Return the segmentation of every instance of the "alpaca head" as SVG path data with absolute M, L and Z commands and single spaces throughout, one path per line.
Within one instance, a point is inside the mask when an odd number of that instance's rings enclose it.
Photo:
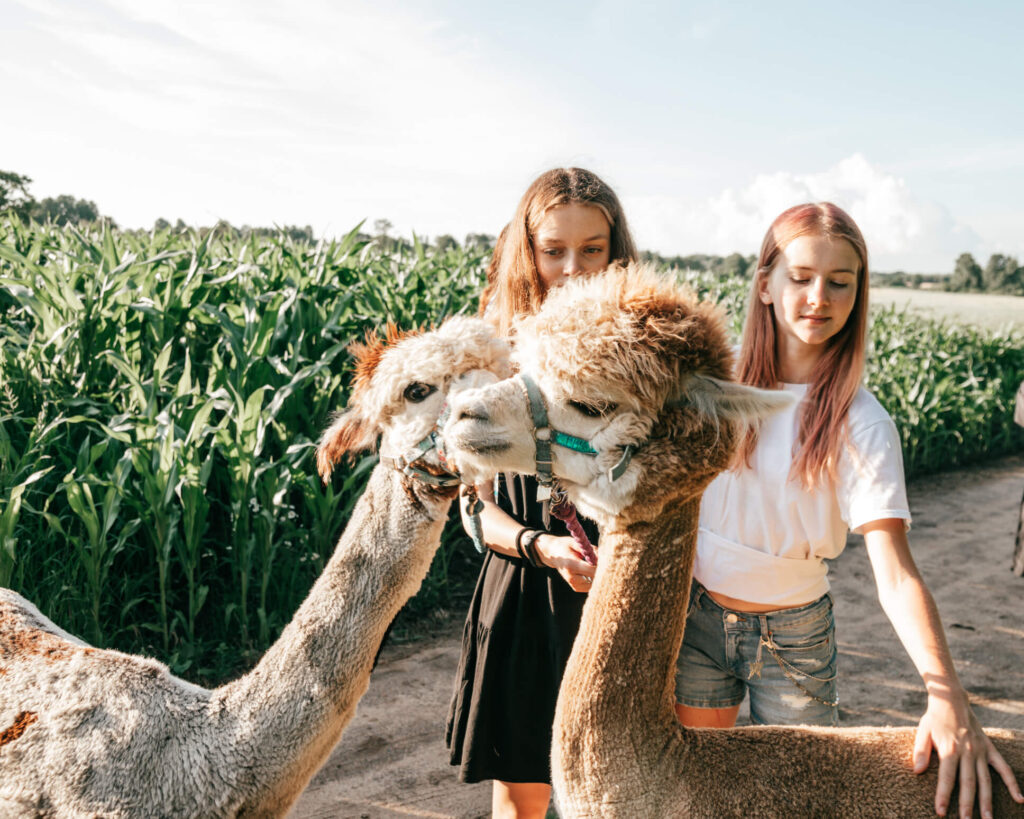
M 730 383 L 731 352 L 718 309 L 644 266 L 631 265 L 570 283 L 551 292 L 539 313 L 516 322 L 514 358 L 520 369 L 537 383 L 547 406 L 551 428 L 585 439 L 598 454 L 594 456 L 553 445 L 553 472 L 578 508 L 605 528 L 616 518 L 650 519 L 671 500 L 695 496 L 730 462 L 741 427 L 791 402 L 787 394 Z M 446 445 L 466 480 L 480 481 L 497 471 L 536 472 L 534 426 L 522 382 L 517 378 L 460 393 L 451 403 L 452 412 L 444 430 Z M 636 450 L 625 472 L 613 480 L 610 470 L 621 460 L 627 444 Z
M 510 375 L 508 343 L 496 336 L 490 325 L 480 319 L 458 316 L 450 319 L 433 331 L 404 333 L 389 325 L 384 339 L 369 333 L 365 343 L 352 345 L 350 349 L 355 359 L 355 377 L 348 405 L 324 433 L 317 448 L 318 471 L 326 483 L 335 464 L 346 454 L 373 448 L 380 437 L 380 454 L 393 458 L 404 455 L 418 445 L 432 430 L 450 397 L 463 389 L 485 385 Z M 436 451 L 425 455 L 427 469 L 440 468 Z

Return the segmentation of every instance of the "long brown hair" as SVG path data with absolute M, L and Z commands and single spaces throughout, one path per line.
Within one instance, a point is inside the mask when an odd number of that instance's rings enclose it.
M 862 381 L 866 351 L 869 273 L 866 243 L 854 220 L 838 206 L 828 202 L 800 204 L 785 211 L 776 218 L 765 235 L 751 289 L 736 374 L 743 383 L 764 388 L 777 388 L 780 384 L 776 343 L 776 319 L 773 305 L 763 303 L 758 296 L 762 281 L 772 273 L 782 251 L 795 238 L 809 234 L 849 242 L 860 261 L 853 309 L 844 327 L 826 342 L 825 350 L 815 366 L 799 421 L 798 442 L 790 477 L 799 479 L 805 487 L 814 488 L 826 476 L 834 480 L 841 451 L 848 441 L 847 414 Z M 755 430 L 748 434 L 738 453 L 738 465 L 749 465 L 757 441 Z
M 533 236 L 545 214 L 552 207 L 568 204 L 584 204 L 599 208 L 607 219 L 610 227 L 609 263 L 636 261 L 637 253 L 621 205 L 614 191 L 595 174 L 584 169 L 572 167 L 552 169 L 539 176 L 529 187 L 521 199 L 511 220 L 502 231 L 497 241 L 488 274 L 488 283 L 480 299 L 480 313 L 493 321 L 501 334 L 507 335 L 513 319 L 519 315 L 536 313 L 546 296 L 546 288 L 535 266 Z

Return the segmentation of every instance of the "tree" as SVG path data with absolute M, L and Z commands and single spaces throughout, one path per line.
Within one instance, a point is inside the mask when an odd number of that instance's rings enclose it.
M 982 285 L 984 290 L 991 293 L 1008 292 L 1015 289 L 1018 265 L 1017 259 L 999 254 L 992 254 L 981 275 Z
M 388 231 L 393 228 L 393 224 L 386 218 L 379 218 L 374 221 L 374 229 L 379 247 L 383 250 L 389 250 L 393 249 L 394 243 L 388 236 Z
M 953 291 L 980 291 L 982 287 L 982 271 L 971 253 L 962 253 L 958 258 L 953 272 L 947 282 L 946 289 Z
M 467 248 L 471 248 L 481 250 L 485 250 L 493 248 L 495 244 L 496 237 L 490 234 L 482 233 L 470 233 L 465 236 L 464 245 Z
M 738 253 L 733 253 L 714 265 L 712 269 L 716 273 L 721 276 L 736 277 L 745 277 L 747 273 L 750 263 L 745 257 Z
M 29 212 L 35 203 L 32 197 L 28 192 L 27 187 L 32 181 L 29 177 L 10 171 L 0 171 L 0 212 L 12 211 L 22 218 L 27 218 Z
M 443 252 L 452 249 L 457 250 L 459 245 L 456 239 L 450 235 L 446 234 L 435 237 L 435 246 L 438 252 Z
M 312 226 L 308 225 L 304 226 L 290 225 L 286 225 L 280 230 L 295 241 L 306 242 L 312 244 L 315 242 L 315 238 Z
M 30 215 L 38 222 L 51 222 L 60 226 L 71 224 L 76 225 L 88 222 L 96 222 L 102 217 L 95 202 L 83 199 L 79 199 L 67 194 L 63 194 L 56 197 L 48 197 L 35 204 L 31 209 Z

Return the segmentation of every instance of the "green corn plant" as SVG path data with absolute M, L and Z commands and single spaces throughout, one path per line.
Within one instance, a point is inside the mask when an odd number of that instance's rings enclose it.
M 72 544 L 85 578 L 91 622 L 93 643 L 103 645 L 104 637 L 101 614 L 107 578 L 113 561 L 139 526 L 139 520 L 123 522 L 118 531 L 111 536 L 119 517 L 125 484 L 131 470 L 130 454 L 126 453 L 117 460 L 108 479 L 98 477 L 94 468 L 108 446 L 104 441 L 90 447 L 88 436 L 80 451 L 76 469 L 66 475 L 63 480 L 63 487 L 70 508 L 84 529 L 84 536 L 78 527 L 66 530 L 59 519 L 51 515 L 49 519 L 64 541 Z M 98 505 L 94 497 L 94 488 L 101 493 Z
M 136 506 L 137 518 L 152 545 L 157 575 L 158 607 L 160 631 L 165 652 L 170 648 L 170 623 L 172 619 L 168 605 L 168 583 L 173 551 L 176 547 L 181 509 L 176 493 L 179 487 L 179 463 L 175 456 L 176 449 L 180 448 L 175 438 L 175 426 L 167 412 L 160 412 L 154 423 L 135 427 L 139 437 L 129 455 L 138 479 L 137 498 L 143 502 Z
M 255 496 L 257 510 L 254 519 L 253 535 L 259 566 L 259 580 L 257 618 L 259 627 L 258 640 L 262 649 L 271 643 L 270 618 L 268 611 L 268 594 L 274 575 L 275 563 L 281 543 L 277 536 L 281 523 L 287 523 L 282 512 L 292 487 L 292 474 L 287 462 L 275 463 L 265 463 L 257 468 L 254 476 L 256 489 Z
M 377 455 L 365 455 L 359 459 L 348 472 L 341 472 L 340 485 L 336 491 L 333 480 L 323 484 L 315 471 L 304 471 L 300 485 L 305 508 L 309 521 L 309 534 L 311 545 L 311 555 L 316 567 L 317 573 L 322 572 L 333 550 L 338 537 L 360 495 L 369 473 L 378 461 Z
M 55 431 L 64 421 L 61 417 L 44 424 L 41 419 L 26 419 L 18 414 L 18 402 L 8 384 L 4 384 L 0 399 L 0 406 L 5 412 L 0 415 L 0 514 L 0 586 L 10 586 L 17 570 L 24 578 L 24 567 L 19 558 L 18 544 L 20 532 L 19 521 L 25 494 L 28 489 L 50 473 L 54 466 L 39 467 L 48 460 L 47 451 Z M 27 435 L 18 434 L 27 428 Z
M 209 456 L 217 429 L 210 425 L 210 419 L 217 407 L 217 397 L 203 398 L 198 391 L 198 386 L 192 382 L 189 361 L 186 357 L 184 370 L 176 388 L 176 399 L 191 399 L 192 405 L 183 415 L 182 422 L 189 424 L 180 445 L 174 451 L 178 480 L 174 488 L 181 510 L 181 535 L 175 539 L 178 561 L 184 574 L 186 602 L 181 618 L 184 625 L 187 646 L 191 647 L 195 645 L 197 618 L 207 599 L 210 587 L 202 583 L 203 543 L 207 533 L 210 505 L 207 490 L 213 467 L 213 459 Z
M 259 457 L 262 452 L 267 424 L 262 415 L 263 397 L 269 387 L 259 387 L 246 397 L 239 393 L 228 380 L 225 387 L 231 402 L 231 411 L 223 425 L 219 427 L 215 437 L 216 444 L 228 466 L 228 495 L 231 517 L 231 560 L 236 587 L 236 605 L 226 608 L 225 618 L 236 615 L 244 645 L 251 647 L 249 624 L 249 595 L 255 539 L 252 526 L 252 514 L 256 501 L 255 480 Z

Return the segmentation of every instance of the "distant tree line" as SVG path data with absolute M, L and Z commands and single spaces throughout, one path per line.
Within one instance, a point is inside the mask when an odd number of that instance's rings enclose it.
M 288 225 L 269 227 L 254 227 L 247 224 L 240 226 L 236 226 L 225 220 L 219 220 L 215 225 L 196 228 L 201 237 L 212 231 L 234 238 L 252 236 L 263 237 L 285 235 L 294 240 L 312 243 L 315 239 L 312 227 L 308 225 L 304 226 Z M 162 218 L 158 218 L 154 223 L 152 230 L 157 233 L 167 230 L 177 233 L 186 231 L 191 228 L 180 218 L 173 224 Z
M 1020 266 L 1016 258 L 1000 254 L 992 254 L 984 268 L 980 267 L 974 258 L 970 253 L 963 253 L 958 257 L 954 270 L 945 283 L 947 290 L 962 292 L 985 292 L 1024 296 L 1024 267 Z
M 641 251 L 640 256 L 642 261 L 651 262 L 661 267 L 696 270 L 707 272 L 720 277 L 746 277 L 752 275 L 756 266 L 756 256 L 744 256 L 738 253 L 734 253 L 724 257 L 715 255 L 701 254 L 666 256 L 650 251 Z
M 103 218 L 114 224 L 108 217 L 102 217 L 97 206 L 94 202 L 66 194 L 37 200 L 29 193 L 28 188 L 32 181 L 28 176 L 9 171 L 0 171 L 0 214 L 12 212 L 24 221 L 33 220 L 42 223 L 48 222 L 59 225 L 89 223 L 98 221 Z
M 983 268 L 969 252 L 958 256 L 952 274 L 923 274 L 902 272 L 872 273 L 872 284 L 878 286 L 943 289 L 955 292 L 981 292 L 1024 296 L 1024 269 L 1015 257 L 994 253 Z M 29 193 L 30 177 L 11 171 L 0 171 L 0 214 L 13 213 L 25 221 L 49 222 L 58 225 L 91 223 L 103 219 L 115 227 L 113 219 L 102 216 L 95 202 L 66 194 L 37 200 Z M 703 271 L 724 278 L 752 276 L 756 266 L 756 256 L 699 254 L 666 256 L 650 251 L 642 251 L 641 259 L 663 267 Z M 297 241 L 315 241 L 312 227 L 290 225 L 269 227 L 235 226 L 222 219 L 213 226 L 198 228 L 201 235 L 216 230 L 236 236 L 275 236 L 283 234 Z M 464 248 L 486 250 L 494 248 L 496 236 L 484 233 L 468 233 L 462 244 L 449 233 L 436 236 L 432 244 L 426 236 L 414 238 L 421 245 L 442 252 Z M 390 235 L 393 225 L 387 218 L 373 221 L 373 233 L 359 233 L 360 240 L 376 242 L 386 252 L 412 249 L 412 241 Z M 154 222 L 153 231 L 181 232 L 190 228 L 180 218 L 174 223 L 160 217 Z
M 443 234 L 435 237 L 432 244 L 427 237 L 421 236 L 414 237 L 422 247 L 428 248 L 432 247 L 441 253 L 450 250 L 458 251 L 463 248 L 482 250 L 491 250 L 494 246 L 497 238 L 493 235 L 482 233 L 468 233 L 461 246 L 456 238 L 449 234 Z M 390 252 L 398 250 L 408 250 L 412 248 L 412 242 L 404 238 L 391 236 L 390 232 L 394 226 L 387 218 L 375 219 L 373 226 L 373 234 L 359 232 L 358 237 L 361 241 L 374 242 L 384 250 Z
M 984 267 L 980 266 L 971 253 L 962 253 L 957 259 L 952 274 L 913 274 L 900 271 L 872 274 L 872 284 L 876 286 L 942 289 L 953 292 L 973 292 L 1024 296 L 1024 269 L 1015 257 L 993 253 Z

